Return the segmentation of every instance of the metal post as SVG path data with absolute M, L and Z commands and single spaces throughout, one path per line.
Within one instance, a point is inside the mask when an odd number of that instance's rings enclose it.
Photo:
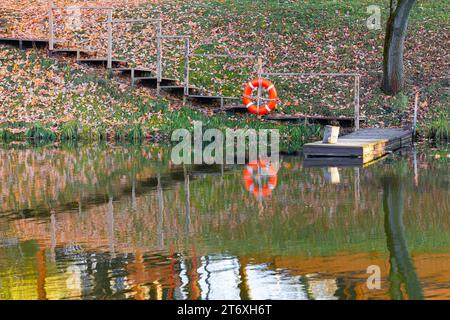
M 133 67 L 131 70 L 131 86 L 134 87 L 135 85 L 135 70 Z
M 354 113 L 355 129 L 358 130 L 359 130 L 360 126 L 360 76 L 358 75 L 355 76 L 354 95 L 354 102 L 355 104 L 354 109 Z
M 162 248 L 164 244 L 164 198 L 161 179 L 160 173 L 158 173 L 157 176 L 157 191 L 158 205 L 158 209 L 157 226 L 158 245 L 161 249 Z
M 260 100 L 261 102 L 262 88 L 262 83 L 261 85 L 262 79 L 262 58 L 260 57 L 258 57 L 258 64 L 257 75 L 258 81 L 257 100 L 257 108 L 258 112 L 261 105 Z
M 190 44 L 190 40 L 191 39 L 187 38 L 185 40 L 185 47 L 184 58 L 185 62 L 184 69 L 184 95 L 186 98 L 189 94 L 189 58 Z
M 49 13 L 49 50 L 52 51 L 54 50 L 54 25 L 53 6 L 53 1 L 50 2 Z
M 415 139 L 416 133 L 417 118 L 418 114 L 419 95 L 419 91 L 417 91 L 415 97 L 414 111 L 413 126 L 413 139 Z
M 160 93 L 160 89 L 162 77 L 162 47 L 161 43 L 162 29 L 162 23 L 160 19 L 157 24 L 156 44 L 157 46 L 157 60 L 156 64 L 157 70 L 157 94 L 159 97 Z
M 115 231 L 114 222 L 114 215 L 113 196 L 109 194 L 109 199 L 107 209 L 107 217 L 106 215 L 107 223 L 107 233 L 109 245 L 110 252 L 112 257 L 115 257 L 115 246 L 114 229 Z
M 417 151 L 414 145 L 413 150 L 413 158 L 414 174 L 414 178 L 415 186 L 418 186 L 419 181 L 418 170 L 417 152 Z
M 354 188 L 355 206 L 356 210 L 359 210 L 360 196 L 360 172 L 359 167 L 355 167 L 354 170 Z
M 107 53 L 107 67 L 108 69 L 112 69 L 112 13 L 113 13 L 111 9 L 109 10 L 108 10 L 107 29 L 108 36 Z

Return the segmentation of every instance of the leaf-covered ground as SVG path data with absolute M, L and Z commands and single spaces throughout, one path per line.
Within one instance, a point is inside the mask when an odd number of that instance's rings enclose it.
M 191 34 L 191 52 L 198 54 L 251 54 L 264 56 L 264 72 L 356 72 L 362 75 L 361 101 L 362 113 L 367 119 L 367 125 L 386 126 L 400 126 L 410 122 L 415 90 L 422 89 L 419 122 L 425 125 L 440 119 L 448 120 L 448 34 L 444 28 L 448 23 L 449 2 L 443 0 L 419 0 L 412 11 L 406 43 L 405 64 L 407 82 L 405 93 L 395 97 L 384 96 L 379 89 L 382 66 L 382 54 L 384 38 L 384 27 L 388 13 L 389 0 L 376 3 L 381 9 L 382 30 L 369 30 L 366 25 L 368 6 L 374 3 L 369 0 L 333 1 L 329 0 L 311 1 L 253 1 L 249 0 L 179 1 L 117 1 L 89 1 L 89 5 L 113 5 L 115 19 L 134 18 L 146 19 L 162 17 L 164 34 Z M 304 77 L 290 78 L 270 77 L 279 90 L 281 101 L 278 111 L 285 113 L 302 113 L 326 115 L 353 115 L 353 79 L 342 78 Z M 235 59 L 192 57 L 190 65 L 190 83 L 211 93 L 219 93 L 229 96 L 240 96 L 243 83 L 255 76 L 256 59 Z M 105 14 L 101 12 L 84 11 L 75 17 L 63 12 L 56 13 L 57 37 L 67 40 L 64 46 L 88 47 L 103 52 L 105 48 Z M 32 37 L 47 37 L 48 32 L 46 0 L 18 1 L 4 0 L 3 34 Z M 154 23 L 143 25 L 116 25 L 114 32 L 114 53 L 117 58 L 125 58 L 133 63 L 154 69 Z M 182 77 L 182 42 L 164 41 L 164 71 L 166 76 Z M 81 1 L 54 1 L 59 6 L 74 6 L 88 3 Z M 14 14 L 20 18 L 11 19 Z
M 192 129 L 194 121 L 202 121 L 205 128 L 216 128 L 224 130 L 228 128 L 279 129 L 283 151 L 298 150 L 302 144 L 320 136 L 320 127 L 312 125 L 306 127 L 292 124 L 278 124 L 261 121 L 251 115 L 238 116 L 212 115 L 211 111 L 200 112 L 182 106 L 181 102 L 169 96 L 165 98 L 157 98 L 154 90 L 144 88 L 136 89 L 131 87 L 128 79 L 111 77 L 107 72 L 74 64 L 71 58 L 46 58 L 44 50 L 32 50 L 22 51 L 16 48 L 3 48 L 0 52 L 0 134 L 0 140 L 20 140 L 26 138 L 37 140 L 50 140 L 91 141 L 108 140 L 138 142 L 147 139 L 155 141 L 167 140 L 174 129 L 184 128 Z

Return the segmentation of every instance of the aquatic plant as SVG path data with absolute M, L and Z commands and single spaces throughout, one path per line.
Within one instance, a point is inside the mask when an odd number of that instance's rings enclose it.
M 79 124 L 77 120 L 72 120 L 61 124 L 60 129 L 61 135 L 60 133 L 61 140 L 66 141 L 73 141 L 78 139 L 79 137 Z
M 128 141 L 135 143 L 139 142 L 143 140 L 145 136 L 144 133 L 142 126 L 140 123 L 135 123 L 130 126 L 129 130 L 127 135 Z
M 427 133 L 427 137 L 433 139 L 438 143 L 442 143 L 447 141 L 449 140 L 450 126 L 449 120 L 447 119 L 443 116 L 440 117 L 440 118 L 432 122 L 429 128 Z

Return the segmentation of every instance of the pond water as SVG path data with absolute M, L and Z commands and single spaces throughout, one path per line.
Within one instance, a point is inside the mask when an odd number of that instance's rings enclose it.
M 154 146 L 142 147 L 100 146 L 27 148 L 18 146 L 0 147 L 0 299 L 417 299 L 450 298 L 450 245 L 449 160 L 447 152 L 404 150 L 366 167 L 312 168 L 298 156 L 281 157 L 278 167 L 276 186 L 262 197 L 246 190 L 243 179 L 244 166 L 175 166 L 171 164 L 168 150 Z

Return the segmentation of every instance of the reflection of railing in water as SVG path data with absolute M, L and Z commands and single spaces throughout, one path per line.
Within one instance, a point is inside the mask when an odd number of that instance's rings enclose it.
M 316 285 L 323 279 L 325 284 L 335 284 L 331 287 L 337 286 L 335 296 L 343 299 L 358 298 L 366 297 L 361 292 L 362 288 L 359 286 L 365 284 L 365 279 L 358 280 L 349 275 L 341 276 L 337 276 L 334 281 L 335 276 L 327 275 L 318 278 L 313 276 L 311 277 L 303 277 L 303 275 L 307 275 L 321 269 L 320 268 L 320 264 L 313 265 L 315 269 L 309 270 L 307 269 L 310 264 L 311 257 L 308 258 L 299 256 L 291 258 L 293 265 L 282 264 L 284 260 L 289 260 L 282 257 L 275 257 L 273 262 L 266 256 L 257 259 L 252 255 L 250 255 L 252 261 L 249 265 L 267 264 L 270 271 L 271 270 L 278 270 L 282 269 L 286 270 L 296 270 L 295 274 L 301 273 L 303 281 L 303 286 L 307 292 L 314 291 L 313 289 L 309 290 L 310 286 L 314 287 Z M 169 271 L 166 267 L 162 272 L 152 272 L 153 268 L 156 271 L 159 263 L 157 263 L 150 265 L 146 264 L 144 268 L 148 274 L 154 274 L 158 276 L 151 281 L 145 281 L 141 282 L 144 295 L 145 297 L 148 287 L 150 291 L 149 297 L 155 299 L 168 298 L 170 292 L 168 288 L 173 288 L 173 282 L 160 280 L 162 279 L 166 280 Z M 205 274 L 199 271 L 199 274 L 193 273 L 196 269 L 200 271 L 206 262 L 199 263 L 201 262 L 204 256 L 197 257 L 195 261 L 198 268 L 194 267 L 194 258 L 195 254 L 193 254 L 191 258 L 189 255 L 182 259 L 186 262 L 186 275 L 188 278 L 187 284 L 189 289 L 187 297 L 197 297 L 198 290 L 194 288 L 200 288 L 203 297 L 205 292 L 209 290 L 200 284 L 196 284 L 192 289 L 192 283 L 193 279 L 199 283 L 203 283 L 205 279 Z M 106 274 L 121 274 L 122 265 L 118 259 L 121 259 L 122 253 L 117 254 L 116 258 L 112 258 L 110 252 L 104 256 L 107 257 L 108 263 L 106 261 L 99 263 L 99 268 L 106 268 L 103 272 Z M 105 279 L 111 279 L 100 275 L 94 280 L 103 283 L 96 285 L 96 294 L 106 297 L 114 291 L 111 284 L 116 282 L 105 281 Z M 350 254 L 346 264 L 337 257 L 331 260 L 337 259 L 336 264 L 342 267 L 348 266 L 349 269 L 343 269 L 346 270 L 353 270 L 353 273 L 359 271 L 364 274 L 364 267 L 359 266 L 359 263 L 350 263 L 350 261 L 358 260 L 358 255 L 352 256 Z M 164 249 L 163 255 L 167 257 L 160 260 L 165 261 L 173 266 L 172 277 L 174 279 L 178 279 L 180 277 L 182 266 L 178 269 L 177 265 L 181 259 L 173 259 L 173 250 L 171 249 L 170 253 L 172 253 L 169 258 L 169 252 L 166 253 Z M 364 261 L 363 266 L 373 263 L 378 263 L 382 266 L 384 263 L 384 256 L 382 255 L 378 257 L 371 252 Z M 245 268 L 240 270 L 240 277 L 235 279 L 243 279 L 248 276 L 244 273 L 248 269 L 243 266 L 246 264 L 246 256 L 238 256 L 236 258 L 239 263 L 239 268 Z M 247 284 L 249 288 L 247 293 L 245 292 L 245 288 L 243 287 L 234 288 L 239 295 L 245 296 L 246 294 L 252 296 L 252 284 L 251 282 Z M 215 287 L 218 282 L 212 281 L 209 286 Z M 325 264 L 327 266 L 326 270 L 334 270 L 331 265 Z M 133 270 L 130 270 L 126 277 L 132 277 Z M 378 294 L 378 296 L 385 293 L 385 290 L 378 293 L 374 292 L 373 294 Z M 127 257 L 128 261 L 133 261 L 133 256 Z M 58 259 L 64 259 L 61 255 L 57 253 Z M 88 249 L 89 251 L 96 252 L 100 252 L 94 249 Z M 40 281 L 41 288 L 46 287 Z M 344 271 L 336 270 L 336 274 Z M 41 276 L 47 273 L 43 272 L 42 271 Z M 314 298 L 316 296 L 309 296 L 310 298 Z M 121 281 L 127 281 L 129 280 L 123 279 Z M 325 263 L 326 259 L 321 262 Z M 306 261 L 301 260 L 306 258 Z M 274 264 L 272 269 L 271 264 Z M 117 294 L 115 297 L 119 297 Z M 206 265 L 204 268 L 207 269 Z M 176 284 L 178 280 L 175 281 Z

